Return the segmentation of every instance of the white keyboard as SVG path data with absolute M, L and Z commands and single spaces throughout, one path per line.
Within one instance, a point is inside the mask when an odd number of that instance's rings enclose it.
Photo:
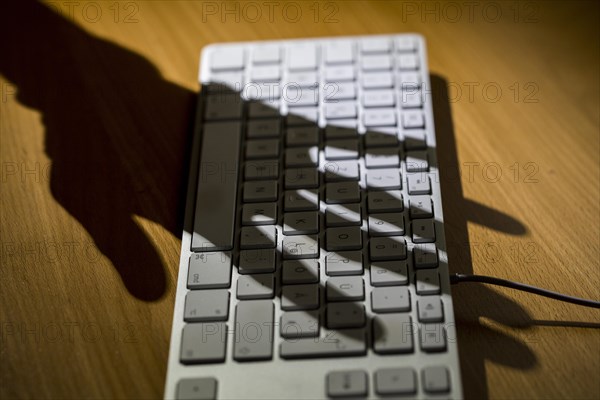
M 165 399 L 311 399 L 359 397 L 462 398 L 454 318 L 450 289 L 425 41 L 419 34 L 392 35 L 216 44 L 202 50 L 200 73 L 201 91 L 199 98 L 167 376 Z

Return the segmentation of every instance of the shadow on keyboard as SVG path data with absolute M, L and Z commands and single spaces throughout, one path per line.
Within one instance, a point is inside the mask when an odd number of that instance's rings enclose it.
M 517 318 L 529 327 L 533 321 L 524 309 L 508 298 L 490 289 L 480 286 L 453 296 L 457 321 L 462 324 L 458 332 L 460 344 L 459 348 L 464 380 L 471 383 L 464 386 L 466 397 L 480 398 L 487 397 L 484 361 L 489 360 L 515 368 L 532 368 L 536 363 L 536 358 L 527 345 L 492 329 L 478 321 L 481 315 L 502 323 Z M 435 220 L 435 229 L 446 231 L 446 246 L 452 272 L 473 273 L 472 260 L 468 237 L 467 222 L 473 222 L 510 235 L 524 235 L 528 231 L 519 221 L 501 212 L 463 197 L 451 112 L 446 82 L 441 76 L 431 75 L 435 127 L 437 133 L 438 157 L 437 164 L 440 169 L 444 216 L 446 227 L 439 220 Z M 315 166 L 300 166 L 302 176 L 318 175 L 313 179 L 315 189 L 325 182 L 353 181 L 353 179 L 338 174 L 337 161 L 328 161 L 329 168 L 319 168 Z M 221 102 L 238 101 L 241 93 L 221 84 L 212 84 L 203 88 L 204 95 L 221 96 Z M 319 220 L 322 224 L 327 217 L 318 204 L 325 202 L 326 190 L 319 193 L 321 197 L 305 195 L 303 199 L 316 205 L 309 210 L 319 210 Z M 365 156 L 386 157 L 389 153 L 384 146 L 364 147 L 361 142 L 359 152 L 364 151 Z M 277 173 L 263 168 L 266 175 L 261 179 L 278 179 L 279 184 L 284 185 L 290 181 L 283 176 L 285 167 L 275 166 Z M 345 295 L 335 287 L 328 287 L 315 275 L 311 282 L 320 282 L 320 292 L 333 297 Z M 294 116 L 294 126 L 311 127 L 316 125 L 315 121 L 308 119 L 301 112 Z M 245 167 L 256 162 L 250 159 L 241 164 L 239 185 L 243 187 Z M 315 155 L 306 148 L 306 153 L 299 156 L 295 151 L 294 156 L 304 160 L 314 160 Z M 360 252 L 347 252 L 357 258 L 348 257 L 350 262 L 363 263 Z M 196 233 L 211 242 L 211 229 Z M 283 246 L 275 259 L 284 261 L 287 249 Z M 433 255 L 423 246 L 420 256 L 426 259 Z M 264 232 L 259 225 L 247 227 L 259 235 Z M 327 243 L 316 243 L 322 252 L 336 249 L 327 249 Z M 364 135 L 386 135 L 373 128 Z M 355 303 L 355 313 L 362 313 L 362 303 Z M 361 186 L 358 198 L 364 198 L 367 190 Z M 428 160 L 412 157 L 411 162 L 418 164 Z M 277 159 L 285 166 L 285 157 L 277 152 Z M 384 331 L 375 327 L 373 340 L 378 340 L 377 333 Z M 277 108 L 276 104 L 270 105 L 268 100 L 261 103 L 266 107 Z M 241 237 L 235 239 L 234 248 L 239 249 Z M 346 209 L 347 215 L 356 215 L 356 210 Z M 427 176 L 419 171 L 408 174 L 415 176 Z M 366 210 L 362 211 L 361 225 L 366 218 Z M 341 226 L 351 225 L 351 220 L 346 220 Z M 414 256 L 414 249 L 410 249 L 408 257 Z M 425 151 L 411 154 L 426 154 L 427 149 L 420 149 Z M 294 298 L 287 298 L 288 303 L 294 303 Z M 285 293 L 278 293 L 284 302 Z M 242 154 L 248 148 L 242 144 Z M 280 203 L 282 215 L 285 205 Z M 353 334 L 353 330 L 346 330 L 346 334 Z M 281 224 L 281 215 L 275 218 Z M 365 268 L 369 268 L 369 262 L 364 262 Z M 290 107 L 290 113 L 294 114 L 295 109 Z M 397 144 L 402 150 L 404 143 Z M 285 146 L 281 146 L 280 151 L 285 151 Z M 238 265 L 238 260 L 234 259 L 234 265 Z M 279 191 L 289 191 L 288 187 Z M 338 205 L 344 208 L 344 202 Z M 489 346 L 491 340 L 495 346 Z M 253 179 L 260 179 L 253 174 Z M 243 190 L 238 193 L 243 197 Z M 285 194 L 283 202 L 289 194 Z M 241 227 L 239 222 L 237 232 Z

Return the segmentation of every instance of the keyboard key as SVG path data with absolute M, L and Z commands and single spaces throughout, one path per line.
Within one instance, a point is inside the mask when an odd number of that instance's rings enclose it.
M 423 104 L 423 100 L 421 92 L 417 89 L 409 90 L 408 88 L 403 92 L 401 93 L 400 98 L 400 104 L 403 109 L 422 108 Z
M 416 172 L 425 172 L 429 170 L 428 156 L 427 151 L 410 151 L 406 153 L 406 166 L 407 172 L 411 173 Z
M 205 117 L 207 121 L 215 120 L 238 119 L 242 117 L 243 102 L 239 94 L 235 93 L 216 93 L 206 96 L 205 113 Z
M 370 270 L 371 280 L 371 284 L 376 287 L 384 286 L 407 285 L 408 283 L 408 269 L 406 261 L 377 261 L 371 263 Z
M 327 206 L 325 218 L 326 218 L 326 226 L 330 227 L 353 226 L 362 224 L 361 211 L 360 204 L 346 204 L 340 205 L 334 204 Z
M 417 72 L 413 71 L 401 71 L 398 75 L 398 80 L 397 84 L 400 89 L 404 91 L 409 91 L 414 92 L 420 88 L 422 83 L 421 75 Z
M 431 243 L 435 242 L 436 237 L 435 232 L 435 226 L 433 220 L 415 220 L 412 224 L 412 239 L 414 243 Z
M 267 138 L 278 137 L 281 131 L 280 128 L 281 127 L 280 120 L 276 118 L 266 119 L 254 120 L 248 121 L 247 126 L 247 137 L 252 139 L 259 138 Z
M 202 323 L 190 323 L 185 325 L 183 329 L 180 356 L 180 362 L 184 364 L 194 364 L 203 363 L 222 362 L 225 360 L 227 329 L 227 325 L 223 322 L 206 322 Z
M 351 181 L 358 181 L 360 178 L 360 170 L 359 165 L 355 160 L 349 161 L 345 161 L 331 161 L 326 163 L 324 167 L 325 175 L 325 182 Z
M 319 216 L 318 212 L 298 212 L 294 213 L 286 213 L 284 216 L 284 222 L 283 231 L 284 235 L 290 235 L 313 234 L 318 233 L 319 229 Z
M 292 72 L 288 74 L 286 81 L 284 85 L 288 85 L 303 88 L 315 88 L 318 86 L 319 80 L 316 72 L 312 71 L 303 71 L 299 72 Z
M 254 101 L 250 102 L 248 108 L 248 112 L 249 118 L 268 118 L 275 117 L 279 116 L 279 102 L 268 99 L 272 101 L 266 101 L 262 102 L 258 101 Z
M 449 373 L 447 368 L 442 366 L 435 366 L 431 367 L 427 367 L 422 370 L 422 382 L 423 390 L 428 393 L 448 393 L 450 390 L 450 384 Z
M 404 218 L 402 213 L 382 213 L 378 214 L 371 214 L 368 219 L 369 233 L 370 237 L 381 236 L 395 236 L 404 235 Z
M 338 103 L 343 100 L 352 100 L 356 98 L 357 94 L 356 89 L 356 85 L 352 82 L 332 82 L 324 85 L 323 89 L 324 91 L 324 101 L 328 106 L 332 103 Z M 346 111 L 343 112 L 338 112 L 337 115 L 333 115 L 330 117 L 326 116 L 327 119 L 351 118 L 356 115 L 348 115 L 352 112 Z M 347 118 L 340 115 L 346 113 L 348 114 Z M 352 105 L 356 105 L 353 101 Z
M 402 192 L 399 190 L 390 190 L 388 191 L 369 191 L 367 198 L 367 205 L 369 213 L 384 212 L 399 212 L 403 210 L 403 201 Z
M 409 196 L 410 217 L 414 219 L 419 218 L 429 218 L 433 217 L 433 206 L 431 198 L 428 196 Z
M 229 292 L 227 289 L 218 289 L 214 290 L 207 290 L 191 291 L 187 293 L 185 301 L 184 320 L 188 322 L 219 321 L 226 321 L 228 318 Z
M 400 158 L 398 153 L 398 149 L 393 147 L 383 148 L 369 149 L 365 157 L 365 164 L 367 168 L 379 168 L 400 167 Z
M 318 164 L 319 155 L 318 157 L 318 147 L 314 146 L 309 147 L 289 148 L 285 150 L 285 167 L 316 167 Z
M 371 169 L 367 171 L 366 180 L 367 187 L 370 189 L 401 189 L 401 175 L 399 169 L 395 168 L 388 169 Z
M 297 127 L 289 127 L 286 132 L 286 142 L 287 146 L 306 146 L 317 145 L 319 142 L 319 131 L 317 126 L 301 126 Z
M 326 184 L 325 192 L 326 198 L 326 202 L 329 204 L 336 204 L 355 203 L 360 201 L 360 188 L 357 182 L 339 182 L 335 183 L 330 183 Z
M 283 259 L 295 259 L 314 258 L 318 258 L 319 254 L 319 240 L 317 235 L 298 235 L 296 236 L 284 236 L 282 244 L 283 254 Z
M 392 61 L 390 56 L 386 54 L 382 55 L 371 55 L 363 56 L 361 60 L 361 66 L 363 71 L 369 71 L 390 70 L 392 67 Z
M 319 317 L 317 311 L 290 311 L 282 313 L 280 325 L 281 325 L 280 332 L 281 336 L 285 338 L 316 337 L 319 333 Z
M 439 273 L 434 268 L 429 270 L 420 270 L 416 272 L 416 284 L 415 282 L 417 294 L 422 295 L 434 295 L 440 293 L 440 282 Z
M 420 346 L 422 351 L 429 352 L 440 352 L 446 350 L 446 335 L 445 328 L 440 324 L 422 324 L 420 331 Z
M 252 60 L 254 64 L 276 64 L 280 62 L 281 50 L 278 45 L 261 45 L 254 48 L 252 56 Z
M 325 148 L 325 156 L 326 160 L 331 161 L 354 159 L 357 159 L 359 155 L 359 143 L 357 139 L 344 139 L 342 140 L 327 140 Z
M 326 228 L 326 247 L 328 251 L 357 250 L 362 248 L 362 232 L 359 226 L 353 226 L 349 227 Z
M 299 310 L 306 310 L 317 309 L 319 306 L 319 284 L 303 284 L 301 285 L 284 285 L 282 289 L 281 308 L 288 311 Z
M 424 116 L 422 111 L 403 110 L 401 114 L 402 120 L 402 126 L 406 129 L 417 129 L 425 127 L 425 121 Z
M 190 259 L 188 274 L 188 281 L 187 285 L 188 289 L 229 288 L 231 280 L 231 266 L 232 268 L 231 252 L 214 252 L 208 253 L 193 254 Z
M 363 257 L 361 251 L 344 251 L 346 252 L 330 253 L 326 256 L 326 274 L 330 276 L 357 275 L 363 275 Z
M 250 70 L 250 77 L 251 81 L 256 82 L 279 82 L 281 75 L 280 67 L 277 65 L 270 65 L 266 66 L 256 66 Z
M 285 211 L 304 211 L 319 210 L 319 194 L 317 190 L 311 189 L 301 189 L 299 190 L 294 190 L 286 191 L 284 195 L 284 207 Z
M 416 195 L 431 194 L 431 187 L 429 178 L 427 174 L 418 173 L 416 174 L 411 174 L 407 175 L 408 187 L 408 191 L 410 195 Z
M 317 107 L 295 107 L 289 110 L 286 119 L 287 126 L 317 125 L 318 121 L 318 115 L 319 115 Z
M 243 193 L 243 202 L 257 202 L 276 201 L 278 197 L 278 185 L 277 181 L 249 181 L 244 184 Z
M 393 368 L 376 370 L 374 379 L 375 383 L 375 390 L 378 395 L 386 396 L 389 395 L 407 395 L 416 393 L 417 385 L 416 373 L 413 368 L 407 367 L 403 368 Z
M 243 74 L 241 71 L 237 71 L 233 72 L 230 71 L 226 72 L 215 73 L 211 74 L 211 78 L 209 83 L 203 83 L 203 90 L 206 89 L 208 93 L 229 93 L 234 92 L 238 93 L 242 91 L 243 85 L 244 83 Z
M 279 154 L 279 139 L 268 139 L 266 140 L 248 140 L 246 143 L 246 150 L 245 154 L 247 159 L 256 159 L 273 158 L 277 158 Z
M 219 122 L 204 124 L 201 153 L 201 159 L 196 196 L 192 242 L 192 251 L 198 251 L 230 250 L 233 246 L 237 191 L 237 185 L 241 131 L 241 124 L 237 122 Z M 228 174 L 227 179 L 223 179 L 223 175 L 218 168 L 224 168 Z M 224 141 L 229 145 L 223 146 Z
M 289 107 L 296 107 L 315 106 L 318 104 L 319 98 L 318 88 L 302 88 L 297 85 L 290 85 L 285 87 L 284 87 L 282 95 Z
M 399 70 L 415 70 L 419 68 L 419 63 L 418 56 L 415 54 L 400 54 L 397 60 Z
M 337 83 L 345 81 L 354 81 L 356 76 L 355 67 L 352 65 L 341 65 L 339 66 L 330 66 L 325 69 L 325 81 L 329 83 Z
M 404 146 L 407 151 L 412 150 L 426 149 L 427 145 L 426 132 L 420 129 L 406 129 L 402 133 L 404 140 Z
M 371 238 L 369 243 L 370 255 L 371 260 L 379 261 L 380 260 L 402 260 L 407 258 L 406 249 L 406 240 L 402 237 L 374 237 L 376 238 Z
M 438 264 L 437 249 L 434 243 L 426 243 L 422 244 L 416 244 L 413 249 L 414 263 L 415 268 L 418 269 L 435 268 Z
M 389 88 L 393 87 L 393 78 L 392 73 L 385 71 L 387 72 L 367 73 L 363 73 L 361 76 L 361 84 L 364 89 L 378 89 Z
M 327 375 L 327 396 L 334 398 L 363 397 L 368 395 L 368 377 L 366 371 L 356 370 L 352 370 L 350 371 L 340 371 L 332 372 Z
M 242 70 L 245 64 L 245 52 L 243 48 L 236 46 L 225 46 L 227 47 L 222 47 L 213 51 L 210 57 L 210 67 L 212 71 L 219 71 Z
M 374 108 L 372 109 L 366 109 L 364 112 L 364 125 L 367 127 L 392 126 L 396 126 L 396 110 L 393 108 Z
M 327 357 L 360 356 L 366 354 L 366 333 L 364 329 L 359 328 L 357 329 L 350 329 L 329 331 L 325 330 L 318 339 L 312 338 L 284 339 L 281 345 L 280 352 L 281 357 L 285 359 L 298 358 Z
M 253 203 L 251 204 L 245 204 L 242 209 L 242 225 L 274 225 L 277 221 L 277 203 Z
M 325 136 L 326 140 L 338 139 L 349 138 L 355 138 L 358 136 L 357 123 L 356 119 L 350 119 L 348 120 L 338 120 L 328 121 L 328 124 L 325 129 Z
M 411 52 L 415 51 L 417 47 L 416 43 L 414 39 L 410 37 L 404 37 L 400 36 L 402 37 L 396 37 L 395 40 L 395 47 L 397 52 Z
M 413 325 L 410 315 L 406 314 L 384 314 L 375 316 L 373 321 L 374 351 L 379 354 L 388 354 L 411 353 L 414 351 L 413 337 L 415 328 Z
M 177 400 L 215 400 L 217 397 L 217 380 L 213 378 L 191 378 L 189 379 L 182 379 L 178 382 L 177 389 Z
M 319 262 L 315 259 L 303 259 L 301 260 L 287 260 L 283 262 L 282 271 L 282 283 L 286 284 L 319 283 Z
M 287 51 L 288 57 L 288 67 L 290 71 L 315 70 L 317 67 L 317 49 L 315 45 L 311 43 L 295 43 L 289 46 Z
M 424 298 L 419 298 L 417 302 L 418 318 L 420 322 L 443 322 L 444 318 L 442 302 L 439 297 L 426 297 Z
M 365 91 L 362 98 L 362 103 L 364 107 L 393 107 L 395 104 L 395 96 L 394 92 L 390 89 L 385 89 L 383 90 L 375 90 Z
M 290 168 L 285 171 L 285 180 L 284 184 L 286 189 L 314 188 L 317 188 L 319 185 L 319 171 L 313 168 L 306 168 Z
M 368 132 L 365 135 L 365 145 L 367 148 L 382 147 L 390 147 L 388 146 L 396 147 L 398 144 L 397 127 L 380 127 L 373 130 L 366 131 Z
M 337 102 L 333 103 L 327 103 L 325 106 L 325 116 L 327 120 L 336 119 L 349 119 L 357 117 L 357 110 L 355 102 Z
M 275 249 L 257 249 L 255 250 L 243 250 L 240 252 L 238 269 L 239 274 L 246 274 L 269 273 L 275 272 L 275 262 L 276 258 Z
M 263 360 L 272 359 L 273 347 L 274 306 L 272 301 L 268 300 L 249 300 L 239 302 L 236 307 L 235 323 L 234 353 L 233 358 L 238 361 Z
M 264 225 L 266 226 L 248 227 L 241 227 L 240 244 L 240 248 L 244 250 L 246 249 L 269 248 L 275 248 L 277 241 L 277 232 L 275 226 L 271 225 Z
M 363 54 L 378 53 L 388 53 L 391 48 L 391 43 L 389 39 L 385 38 L 368 38 L 360 40 L 361 51 Z
M 325 61 L 327 65 L 334 64 L 348 64 L 354 62 L 354 44 L 350 41 L 333 40 L 335 41 L 328 42 L 325 47 Z
M 278 178 L 279 170 L 279 162 L 276 160 L 258 160 L 254 161 L 250 161 L 245 163 L 245 172 L 244 176 L 245 180 L 255 180 L 276 179 Z
M 411 307 L 410 298 L 410 294 L 407 287 L 389 286 L 391 287 L 385 287 L 373 288 L 371 295 L 372 312 L 380 313 L 403 312 L 410 311 Z
M 256 275 L 242 275 L 238 277 L 237 286 L 237 299 L 266 299 L 273 298 L 274 294 L 274 274 L 258 274 Z
M 358 276 L 350 276 L 346 277 L 333 277 L 328 279 L 326 286 L 327 301 L 349 301 L 364 300 L 364 283 L 362 277 Z
M 339 303 L 332 303 L 327 305 L 327 327 L 331 329 L 350 328 L 364 327 L 366 320 L 365 306 L 361 303 L 351 302 L 341 302 Z

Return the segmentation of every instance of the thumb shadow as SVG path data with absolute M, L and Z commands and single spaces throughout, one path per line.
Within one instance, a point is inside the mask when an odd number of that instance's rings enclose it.
M 537 364 L 537 358 L 525 342 L 520 341 L 504 333 L 492 324 L 486 323 L 484 319 L 491 320 L 496 323 L 509 325 L 517 323 L 521 326 L 531 326 L 533 322 L 526 310 L 514 301 L 487 287 L 478 285 L 464 286 L 453 286 L 453 300 L 456 322 L 461 326 L 457 331 L 465 398 L 489 398 L 485 368 L 486 360 L 517 369 L 531 369 Z M 470 221 L 495 230 L 514 235 L 524 235 L 528 230 L 521 222 L 502 212 L 465 198 L 462 190 L 460 165 L 459 163 L 447 81 L 439 75 L 430 75 L 438 154 L 441 176 L 441 184 L 449 265 L 452 273 L 473 274 L 472 260 L 467 223 Z
M 176 236 L 181 236 L 182 216 L 172 211 L 182 209 L 183 192 L 186 175 L 185 150 L 190 137 L 189 123 L 195 96 L 190 91 L 164 80 L 156 67 L 143 57 L 115 44 L 92 35 L 71 21 L 39 3 L 31 1 L 3 2 L 3 15 L 8 16 L 0 26 L 2 36 L 9 39 L 1 41 L 0 73 L 17 87 L 17 100 L 22 104 L 40 111 L 45 130 L 45 150 L 52 163 L 50 175 L 50 190 L 57 202 L 83 226 L 92 237 L 98 250 L 112 262 L 128 291 L 139 300 L 150 301 L 159 299 L 166 291 L 165 269 L 159 253 L 135 218 L 142 217 L 160 225 Z

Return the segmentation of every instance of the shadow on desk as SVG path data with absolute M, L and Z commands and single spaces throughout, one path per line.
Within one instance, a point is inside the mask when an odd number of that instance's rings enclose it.
M 165 80 L 148 60 L 117 45 L 93 36 L 39 3 L 20 1 L 3 3 L 3 15 L 12 15 L 0 24 L 0 32 L 5 39 L 0 44 L 0 73 L 17 87 L 19 103 L 40 111 L 46 131 L 45 149 L 52 162 L 50 187 L 54 197 L 90 234 L 101 252 L 107 256 L 118 271 L 129 293 L 139 299 L 147 301 L 157 300 L 166 292 L 166 269 L 155 247 L 135 221 L 134 216 L 139 216 L 159 224 L 177 236 L 181 233 L 182 214 L 176 215 L 173 210 L 182 211 L 186 178 L 194 98 L 194 93 Z M 526 311 L 512 300 L 485 286 L 473 285 L 466 289 L 454 289 L 454 301 L 465 396 L 469 398 L 488 398 L 485 371 L 485 360 L 519 369 L 533 368 L 538 361 L 528 345 L 482 324 L 481 316 L 509 326 L 555 325 L 561 322 L 532 320 Z M 458 158 L 446 80 L 434 74 L 432 80 L 442 192 L 449 257 L 452 272 L 473 273 L 466 222 L 473 222 L 510 235 L 524 235 L 528 231 L 519 221 L 501 212 L 464 198 L 460 181 Z
M 0 25 L 1 41 L 0 73 L 16 86 L 19 103 L 40 111 L 45 129 L 45 151 L 51 160 L 50 187 L 53 196 L 91 235 L 99 251 L 113 263 L 128 291 L 139 300 L 150 301 L 159 299 L 166 292 L 166 272 L 156 248 L 135 220 L 135 215 L 159 224 L 180 238 L 182 215 L 176 215 L 175 209 L 182 211 L 187 170 L 185 159 L 188 153 L 195 94 L 164 79 L 154 65 L 141 56 L 115 44 L 94 36 L 40 3 L 31 1 L 3 2 L 3 15 L 8 16 Z

